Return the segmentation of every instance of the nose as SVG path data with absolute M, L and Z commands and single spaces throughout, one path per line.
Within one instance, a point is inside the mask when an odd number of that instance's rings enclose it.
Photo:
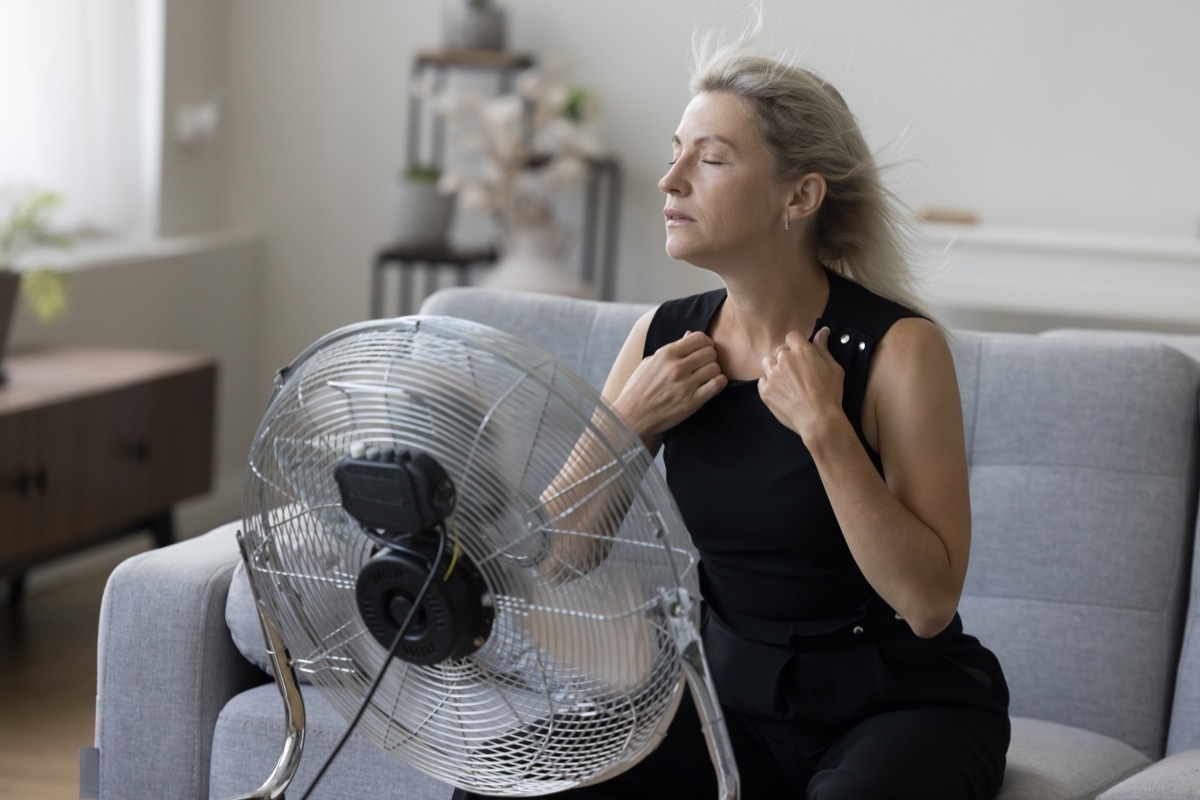
M 671 195 L 678 195 L 684 193 L 686 186 L 686 182 L 680 173 L 681 165 L 681 160 L 677 160 L 669 169 L 666 174 L 662 177 L 658 183 L 658 187 L 663 193 Z

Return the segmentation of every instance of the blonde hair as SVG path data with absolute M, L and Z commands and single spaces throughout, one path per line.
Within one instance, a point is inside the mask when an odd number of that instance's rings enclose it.
M 786 182 L 813 172 L 823 175 L 828 188 L 819 212 L 815 232 L 816 256 L 832 270 L 882 296 L 929 316 L 915 290 L 915 276 L 910 259 L 911 226 L 899 200 L 883 185 L 879 167 L 860 130 L 859 124 L 840 93 L 826 80 L 812 71 L 749 50 L 749 44 L 762 28 L 761 10 L 752 6 L 757 16 L 746 33 L 733 43 L 721 44 L 710 34 L 694 39 L 694 63 L 690 85 L 691 94 L 725 93 L 742 98 L 753 111 L 758 129 L 772 154 L 777 178 Z

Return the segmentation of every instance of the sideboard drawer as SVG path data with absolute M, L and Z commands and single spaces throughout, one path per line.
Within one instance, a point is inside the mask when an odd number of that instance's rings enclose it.
M 38 362 L 35 355 L 9 361 L 11 382 L 0 391 L 0 567 L 20 568 L 162 520 L 177 502 L 209 491 L 212 481 L 216 368 L 211 359 L 136 351 L 50 351 Z

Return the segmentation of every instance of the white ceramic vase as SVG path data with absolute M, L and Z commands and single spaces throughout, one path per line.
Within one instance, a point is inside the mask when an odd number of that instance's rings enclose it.
M 560 229 L 551 222 L 511 229 L 504 238 L 500 259 L 478 284 L 491 288 L 552 294 L 591 299 L 595 294 L 593 288 L 581 280 L 565 263 L 566 237 Z

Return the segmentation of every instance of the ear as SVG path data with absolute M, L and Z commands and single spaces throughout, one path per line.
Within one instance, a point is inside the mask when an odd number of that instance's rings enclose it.
M 788 219 L 793 222 L 806 219 L 813 216 L 819 209 L 823 202 L 826 192 L 827 185 L 824 177 L 818 173 L 810 173 L 798 179 L 793 185 L 787 208 Z

